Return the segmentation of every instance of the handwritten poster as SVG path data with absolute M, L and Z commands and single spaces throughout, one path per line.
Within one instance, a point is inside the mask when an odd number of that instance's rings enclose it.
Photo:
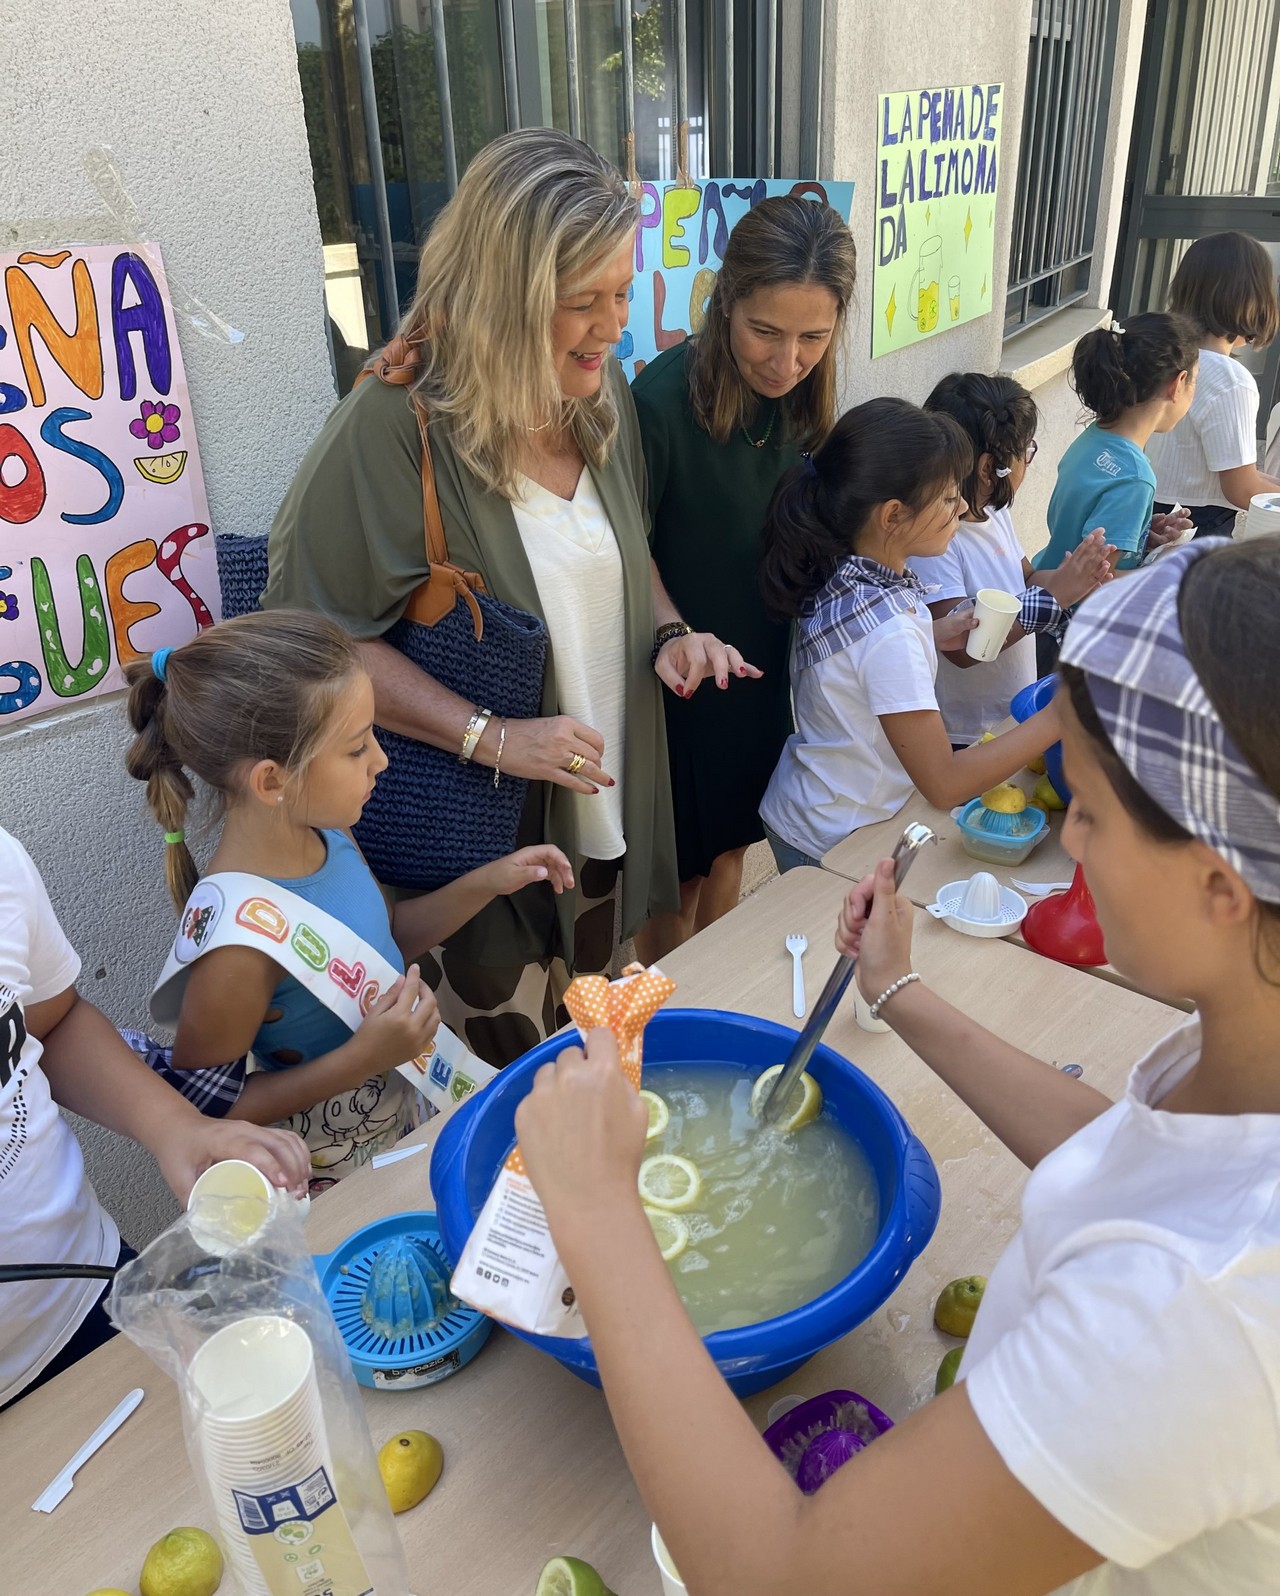
M 876 226 L 872 351 L 873 358 L 941 333 L 992 310 L 995 217 L 1003 84 L 979 84 L 881 95 L 878 106 Z
M 653 357 L 698 332 L 730 232 L 737 221 L 764 198 L 792 193 L 828 203 L 848 221 L 854 193 L 854 183 L 739 178 L 735 179 L 704 179 L 692 186 L 644 182 L 636 249 L 636 269 L 628 327 L 616 352 L 629 381 Z
M 182 643 L 220 614 L 216 563 L 198 451 L 178 340 L 159 251 L 145 245 L 145 256 L 120 246 L 96 245 L 55 251 L 0 253 L 0 716 L 0 726 L 123 686 L 122 667 L 162 646 Z

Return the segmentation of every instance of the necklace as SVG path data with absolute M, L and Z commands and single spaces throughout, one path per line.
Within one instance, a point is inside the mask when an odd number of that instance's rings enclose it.
M 740 429 L 745 440 L 752 448 L 759 449 L 765 447 L 774 429 L 780 407 L 775 403 L 765 432 L 758 440 L 751 437 L 744 424 Z

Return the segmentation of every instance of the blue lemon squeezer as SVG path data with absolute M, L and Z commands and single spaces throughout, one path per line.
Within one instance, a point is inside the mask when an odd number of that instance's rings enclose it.
M 420 1211 L 393 1215 L 357 1230 L 335 1252 L 314 1259 L 322 1289 L 338 1323 L 359 1384 L 377 1390 L 407 1390 L 433 1384 L 462 1368 L 478 1353 L 490 1333 L 492 1321 L 452 1296 L 449 1289 L 451 1267 L 443 1247 L 435 1213 Z

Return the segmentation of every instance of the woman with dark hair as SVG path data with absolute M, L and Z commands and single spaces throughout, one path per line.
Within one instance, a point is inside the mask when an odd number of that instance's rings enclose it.
M 647 365 L 632 384 L 649 477 L 653 556 L 676 615 L 696 628 L 734 641 L 741 653 L 732 690 L 726 673 L 697 693 L 667 701 L 667 729 L 681 886 L 680 911 L 652 919 L 639 938 L 640 953 L 652 962 L 728 911 L 739 899 L 744 851 L 764 835 L 757 808 L 792 724 L 787 669 L 788 623 L 768 616 L 756 587 L 764 522 L 773 490 L 800 453 L 818 448 L 835 422 L 837 351 L 856 277 L 856 250 L 849 228 L 831 206 L 792 195 L 763 200 L 735 225 L 697 336 Z

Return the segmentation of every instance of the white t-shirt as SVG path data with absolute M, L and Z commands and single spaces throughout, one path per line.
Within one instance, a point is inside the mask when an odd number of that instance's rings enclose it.
M 1133 1071 L 1125 1097 L 1042 1161 L 1027 1179 L 1020 1228 L 992 1274 L 964 1359 L 968 1395 L 982 1427 L 1015 1477 L 1059 1522 L 1110 1561 L 1061 1589 L 1073 1596 L 1269 1596 L 1280 1590 L 1280 1115 L 1205 1116 L 1165 1113 L 1155 1107 L 1196 1062 L 1200 1049 L 1200 1023 L 1193 1018 L 1157 1045 Z
M 605 740 L 604 769 L 618 784 L 592 795 L 574 794 L 578 849 L 583 857 L 605 861 L 620 858 L 625 852 L 622 799 L 624 772 L 625 660 L 625 613 L 622 563 L 615 535 L 589 469 L 583 469 L 573 499 L 566 501 L 530 479 L 521 478 L 522 499 L 513 504 L 514 516 L 534 577 L 548 629 L 560 711 L 599 732 Z
M 1211 505 L 1231 507 L 1222 489 L 1218 473 L 1258 462 L 1257 423 L 1260 399 L 1256 379 L 1239 361 L 1213 350 L 1201 349 L 1196 391 L 1187 414 L 1171 432 L 1153 435 L 1146 448 L 1157 478 L 1156 500 L 1191 507 Z
M 994 588 L 1019 596 L 1024 590 L 1023 553 L 1008 508 L 988 510 L 984 522 L 962 522 L 947 551 L 940 556 L 909 559 L 909 567 L 925 584 L 938 589 L 929 595 L 930 602 L 975 597 L 979 589 Z M 993 662 L 963 668 L 953 663 L 945 651 L 938 656 L 937 699 L 951 742 L 968 746 L 980 740 L 983 734 L 1008 716 L 1011 699 L 1037 678 L 1035 637 L 1027 636 L 1003 651 Z
M 79 1143 L 53 1102 L 41 1064 L 42 1044 L 25 1030 L 24 1009 L 59 995 L 76 981 L 81 964 L 58 923 L 38 871 L 20 843 L 0 829 L 0 1262 L 114 1264 L 121 1244 L 116 1225 L 100 1206 L 86 1177 Z M 0 1405 L 19 1394 L 66 1343 L 104 1290 L 102 1280 L 0 1284 Z
M 922 600 L 913 614 L 894 614 L 868 636 L 808 668 L 798 670 L 793 656 L 791 674 L 797 730 L 788 739 L 760 806 L 761 817 L 776 834 L 808 855 L 819 858 L 856 829 L 892 817 L 910 797 L 914 785 L 893 751 L 877 717 L 883 715 L 938 708 L 933 684 L 937 665 L 930 613 Z

